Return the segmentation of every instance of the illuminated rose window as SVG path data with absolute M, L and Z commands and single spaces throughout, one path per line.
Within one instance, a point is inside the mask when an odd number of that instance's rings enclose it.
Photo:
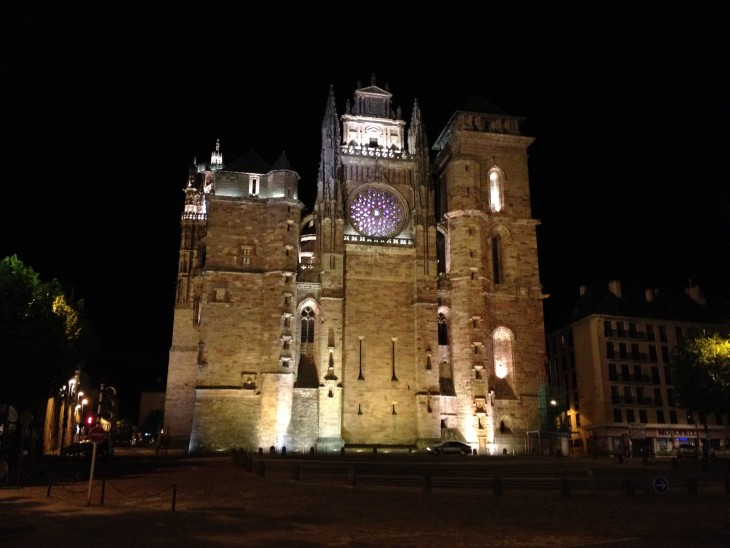
M 350 217 L 353 227 L 362 235 L 377 237 L 391 237 L 398 233 L 403 219 L 403 207 L 396 195 L 389 190 L 372 187 L 368 187 L 355 195 L 350 204 Z

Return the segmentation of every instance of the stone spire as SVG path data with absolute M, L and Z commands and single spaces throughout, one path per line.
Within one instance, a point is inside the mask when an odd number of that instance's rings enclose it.
M 336 111 L 335 98 L 333 88 L 331 85 L 330 88 L 321 129 L 322 141 L 320 162 L 317 185 L 317 197 L 315 208 L 325 217 L 331 217 L 336 214 L 335 201 L 339 199 L 336 184 L 337 167 L 339 160 L 340 135 L 339 118 Z
M 210 168 L 215 171 L 221 169 L 223 166 L 223 158 L 222 153 L 220 149 L 220 142 L 219 138 L 216 142 L 215 149 L 211 154 Z
M 429 150 L 428 141 L 417 100 L 415 99 L 408 134 L 408 151 L 415 159 L 417 164 L 416 175 L 414 179 L 414 194 L 415 198 L 414 209 L 414 224 L 422 226 L 426 223 L 433 224 L 433 214 L 429 205 L 429 195 L 431 186 L 430 175 Z

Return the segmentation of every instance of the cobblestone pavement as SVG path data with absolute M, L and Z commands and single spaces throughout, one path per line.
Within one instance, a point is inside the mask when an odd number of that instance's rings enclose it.
M 128 459 L 101 466 L 89 490 L 88 471 L 81 470 L 70 482 L 0 487 L 0 545 L 4 548 L 39 546 L 197 546 L 290 546 L 417 547 L 427 546 L 614 546 L 619 547 L 730 546 L 730 497 L 723 491 L 660 494 L 644 493 L 626 497 L 621 491 L 567 496 L 545 491 L 507 492 L 501 497 L 491 491 L 466 489 L 428 491 L 413 488 L 315 484 L 257 476 L 228 456 L 190 458 L 148 455 L 132 464 Z M 118 473 L 108 473 L 115 466 Z

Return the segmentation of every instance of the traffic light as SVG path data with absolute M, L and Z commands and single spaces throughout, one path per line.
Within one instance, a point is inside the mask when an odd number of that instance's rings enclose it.
M 92 428 L 96 423 L 96 416 L 93 414 L 89 414 L 85 417 L 84 421 L 84 425 L 85 425 L 87 429 Z
M 109 386 L 104 389 L 103 397 L 101 401 L 101 418 L 106 421 L 111 423 L 117 414 L 117 390 L 113 387 Z

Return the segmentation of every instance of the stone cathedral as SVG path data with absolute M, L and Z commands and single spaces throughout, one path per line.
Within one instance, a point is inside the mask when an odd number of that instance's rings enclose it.
M 196 452 L 232 449 L 302 452 L 326 452 L 371 448 L 415 450 L 442 438 L 468 442 L 479 455 L 526 452 L 526 436 L 540 429 L 540 392 L 544 376 L 545 354 L 542 287 L 539 278 L 536 227 L 539 222 L 531 217 L 527 150 L 533 139 L 520 133 L 522 118 L 509 115 L 479 97 L 453 115 L 431 148 L 416 100 L 407 124 L 387 87 L 378 87 L 373 76 L 369 86 L 358 87 L 339 115 L 333 89 L 326 99 L 321 130 L 321 149 L 314 204 L 304 204 L 299 198 L 300 178 L 284 154 L 271 166 L 253 151 L 232 163 L 224 163 L 220 141 L 206 163 L 194 162 L 184 192 L 176 299 L 165 408 L 165 427 L 172 446 Z

